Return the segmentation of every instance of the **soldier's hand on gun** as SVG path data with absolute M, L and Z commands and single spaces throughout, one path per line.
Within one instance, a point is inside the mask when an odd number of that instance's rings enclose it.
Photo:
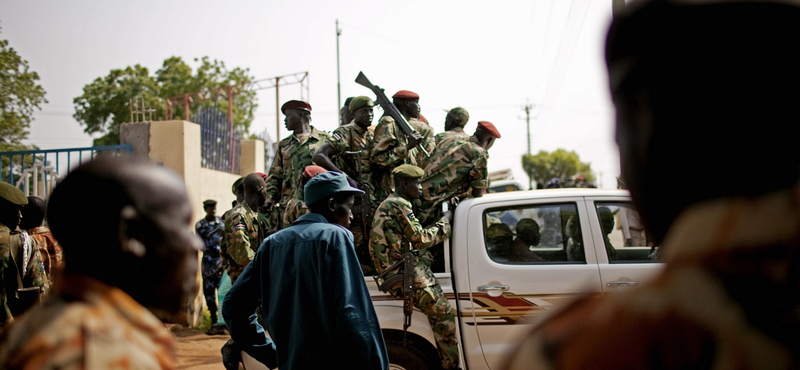
M 421 134 L 417 132 L 413 132 L 412 134 L 407 137 L 408 141 L 406 148 L 409 150 L 415 147 L 419 144 L 422 139 L 422 138 Z
M 274 206 L 274 200 L 270 199 L 266 199 L 260 208 L 261 213 L 265 213 L 271 211 Z

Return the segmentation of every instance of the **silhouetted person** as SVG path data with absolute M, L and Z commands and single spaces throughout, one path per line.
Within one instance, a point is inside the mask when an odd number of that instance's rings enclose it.
M 48 224 L 63 248 L 64 274 L 47 300 L 29 311 L 14 324 L 0 348 L 0 369 L 40 368 L 57 369 L 99 368 L 110 369 L 175 369 L 174 337 L 153 313 L 177 314 L 185 307 L 190 297 L 197 293 L 198 253 L 201 247 L 200 239 L 192 233 L 192 211 L 182 179 L 169 170 L 154 163 L 127 157 L 100 157 L 74 169 L 54 188 L 46 211 Z
M 604 295 L 589 295 L 566 305 L 537 326 L 511 359 L 512 369 L 795 369 L 800 367 L 800 161 L 796 135 L 797 103 L 800 98 L 800 54 L 794 49 L 800 39 L 800 8 L 795 3 L 758 1 L 700 2 L 656 0 L 632 2 L 613 19 L 607 36 L 605 52 L 611 95 L 616 108 L 616 138 L 620 154 L 621 174 L 648 234 L 659 247 L 664 269 L 652 279 L 626 291 Z M 709 178 L 710 173 L 738 174 L 745 168 L 748 174 L 729 181 L 696 181 Z

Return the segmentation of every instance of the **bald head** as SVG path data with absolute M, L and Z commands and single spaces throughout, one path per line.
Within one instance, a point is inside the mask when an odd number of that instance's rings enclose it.
M 67 175 L 56 187 L 51 196 L 47 210 L 47 219 L 53 235 L 63 247 L 64 272 L 87 275 L 124 290 L 145 306 L 155 307 L 172 312 L 180 308 L 186 296 L 196 290 L 197 256 L 200 241 L 190 231 L 192 212 L 182 179 L 173 172 L 151 162 L 130 157 L 101 157 L 78 167 Z
M 244 202 L 252 211 L 257 211 L 266 199 L 266 184 L 264 179 L 257 173 L 251 173 L 246 175 L 243 181 L 244 197 Z

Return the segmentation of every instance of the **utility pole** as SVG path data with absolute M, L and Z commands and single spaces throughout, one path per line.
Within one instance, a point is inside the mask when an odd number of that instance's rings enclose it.
M 523 108 L 526 114 L 527 138 L 527 154 L 531 156 L 531 145 L 530 122 L 530 112 L 533 106 L 533 105 L 526 101 L 526 103 Z M 528 189 L 532 189 L 532 175 L 529 172 L 528 176 L 529 180 Z
M 337 68 L 337 101 L 338 105 L 336 111 L 338 113 L 341 108 L 342 104 L 341 99 L 340 74 L 339 51 L 339 38 L 342 32 L 342 31 L 339 27 L 338 19 L 336 19 L 336 46 Z
M 532 105 L 530 103 L 526 103 L 524 107 L 525 112 L 526 114 L 527 136 L 527 154 L 530 155 L 531 153 L 531 145 L 530 124 L 530 110 L 532 109 Z
M 279 87 L 294 84 L 301 84 L 301 100 L 310 100 L 309 81 L 309 73 L 307 72 L 301 72 L 279 76 L 253 81 L 244 88 L 244 90 L 255 91 L 271 88 L 275 88 L 276 92 L 276 142 L 280 142 L 280 128 L 281 124 L 280 115 L 280 104 Z

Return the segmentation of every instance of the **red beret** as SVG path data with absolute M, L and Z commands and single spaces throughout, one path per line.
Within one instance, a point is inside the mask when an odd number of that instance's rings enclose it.
M 496 128 L 491 122 L 487 121 L 479 121 L 478 124 L 478 130 L 484 131 L 485 132 L 496 138 L 500 138 L 501 136 L 497 129 Z
M 406 90 L 401 90 L 397 92 L 391 97 L 394 99 L 419 99 L 419 95 L 413 92 Z
M 265 180 L 267 179 L 268 175 L 262 172 L 257 172 L 257 174 Z
M 286 114 L 286 109 L 298 109 L 305 110 L 309 112 L 312 110 L 312 109 L 309 103 L 303 101 L 297 100 L 290 100 L 283 104 L 281 108 L 281 113 Z
M 309 179 L 321 173 L 327 172 L 328 171 L 324 168 L 320 166 L 316 165 L 310 165 L 305 167 L 303 174 L 306 179 Z

